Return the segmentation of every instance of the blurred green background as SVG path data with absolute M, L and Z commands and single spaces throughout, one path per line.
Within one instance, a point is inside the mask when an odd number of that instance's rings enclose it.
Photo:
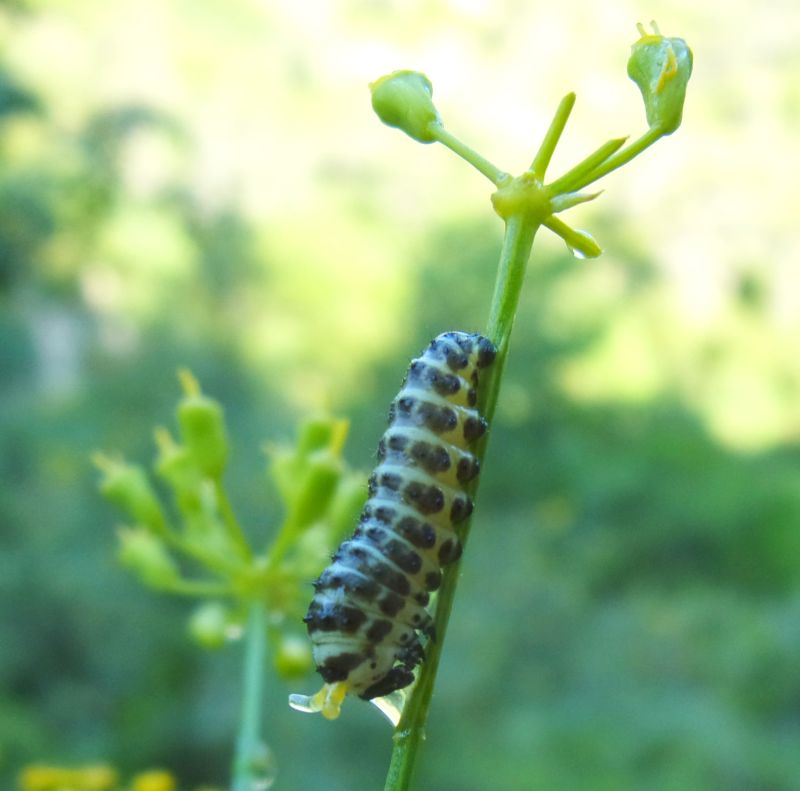
M 606 196 L 569 214 L 571 224 L 590 229 L 607 252 L 598 261 L 578 262 L 545 230 L 536 240 L 418 777 L 425 791 L 521 789 L 781 791 L 800 787 L 800 245 L 796 180 L 800 170 L 800 9 L 793 0 L 706 2 L 455 0 L 296 3 L 291 0 L 4 0 L 0 12 L 0 787 L 9 788 L 25 763 L 110 760 L 126 774 L 157 764 L 176 772 L 186 787 L 226 781 L 238 708 L 239 645 L 206 655 L 186 637 L 188 604 L 145 591 L 114 564 L 116 512 L 99 498 L 89 454 L 99 448 L 150 461 L 153 425 L 169 423 L 178 393 L 175 369 L 187 364 L 226 408 L 235 450 L 229 488 L 258 545 L 280 517 L 264 471 L 263 441 L 289 440 L 299 417 L 323 408 L 353 418 L 347 459 L 366 471 L 406 363 L 440 330 L 483 328 L 501 235 L 483 179 L 438 146 L 423 147 L 378 124 L 365 83 L 396 67 L 425 70 L 449 128 L 502 168 L 518 172 L 528 165 L 560 96 L 575 89 L 579 101 L 551 170 L 554 175 L 610 137 L 644 130 L 644 111 L 624 69 L 636 22 L 656 18 L 665 34 L 684 36 L 696 53 L 682 129 L 605 182 Z M 266 734 L 278 761 L 277 789 L 380 789 L 391 748 L 389 728 L 372 707 L 353 702 L 335 725 L 288 709 L 287 692 L 317 689 L 312 677 L 297 685 L 270 678 Z

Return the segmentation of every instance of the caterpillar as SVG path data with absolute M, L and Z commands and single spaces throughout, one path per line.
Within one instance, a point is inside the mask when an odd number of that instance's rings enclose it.
M 314 583 L 315 593 L 305 617 L 316 668 L 326 684 L 315 696 L 291 695 L 290 704 L 303 711 L 320 711 L 327 719 L 335 719 L 347 693 L 369 701 L 408 686 L 425 655 L 421 637 L 435 639 L 432 616 L 425 607 L 441 582 L 441 567 L 459 559 L 462 549 L 455 527 L 471 515 L 474 504 L 464 489 L 479 473 L 479 462 L 470 449 L 486 431 L 487 422 L 477 409 L 479 372 L 493 363 L 497 350 L 486 337 L 462 332 L 447 332 L 436 337 L 418 359 L 412 360 L 400 390 L 389 409 L 389 424 L 378 445 L 378 464 L 369 480 L 369 496 L 354 534 L 340 545 L 330 564 Z

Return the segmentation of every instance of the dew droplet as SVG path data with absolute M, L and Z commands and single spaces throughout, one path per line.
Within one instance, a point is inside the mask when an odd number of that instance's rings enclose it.
M 273 752 L 265 743 L 261 742 L 254 749 L 251 755 L 249 763 L 249 782 L 248 791 L 268 791 L 273 785 L 276 779 L 277 773 L 277 768 Z
M 225 639 L 231 642 L 236 642 L 242 638 L 244 631 L 242 623 L 237 621 L 233 621 L 228 623 L 224 631 Z
M 582 252 L 574 248 L 567 244 L 567 248 L 573 256 L 577 259 L 584 260 L 588 257 Z

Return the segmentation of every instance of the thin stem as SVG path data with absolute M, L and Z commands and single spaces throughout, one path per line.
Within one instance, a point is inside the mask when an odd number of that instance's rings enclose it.
M 230 594 L 231 590 L 230 586 L 224 583 L 218 583 L 213 581 L 180 579 L 163 588 L 164 591 L 172 594 L 179 595 L 199 597 L 222 597 Z
M 226 530 L 243 559 L 248 560 L 252 560 L 252 551 L 242 528 L 237 519 L 231 503 L 228 498 L 220 479 L 214 481 L 218 507 Z
M 627 139 L 623 137 L 609 140 L 556 180 L 547 187 L 549 194 L 556 195 L 566 192 L 570 192 L 581 187 L 573 185 L 581 184 L 581 176 L 592 171 L 604 162 L 623 146 Z
M 243 567 L 240 561 L 229 559 L 218 551 L 204 547 L 202 542 L 171 533 L 164 537 L 166 542 L 177 550 L 197 561 L 210 571 L 223 577 L 232 577 L 240 573 Z
M 572 228 L 555 216 L 550 216 L 542 224 L 551 230 L 563 239 L 573 253 L 577 256 L 583 258 L 595 258 L 602 254 L 602 250 L 592 236 L 585 231 L 577 230 Z
M 531 249 L 538 225 L 533 223 L 522 215 L 514 215 L 509 218 L 506 224 L 504 240 L 498 267 L 498 271 L 487 324 L 486 335 L 498 347 L 498 356 L 505 356 Z M 492 378 L 497 378 L 496 367 L 491 366 Z
M 431 125 L 431 131 L 437 140 L 474 167 L 496 185 L 508 178 L 508 174 L 498 168 L 453 135 L 439 124 Z
M 269 548 L 265 566 L 265 571 L 272 573 L 276 571 L 286 554 L 296 543 L 298 539 L 298 531 L 296 519 L 290 514 L 282 524 L 278 530 L 276 535 Z
M 576 95 L 571 92 L 562 99 L 551 122 L 550 126 L 532 163 L 530 170 L 540 182 L 544 179 L 545 173 L 553 154 L 562 134 L 575 103 Z
M 263 751 L 261 729 L 266 648 L 265 609 L 261 601 L 255 600 L 251 603 L 246 629 L 241 714 L 232 772 L 232 782 L 231 791 L 253 791 L 260 776 L 258 764 Z
M 426 720 L 459 576 L 458 563 L 445 567 L 441 588 L 437 598 L 434 624 L 437 637 L 426 646 L 426 657 L 415 685 L 405 704 L 402 716 L 394 735 L 394 747 L 386 780 L 384 791 L 407 791 L 425 732 Z M 538 226 L 520 214 L 508 219 L 486 334 L 498 348 L 497 358 L 489 371 L 479 406 L 489 422 L 494 414 L 503 369 L 508 350 L 510 336 L 533 240 Z M 482 463 L 488 442 L 485 437 L 476 450 L 476 455 Z M 467 544 L 469 522 L 460 533 L 461 544 Z M 468 492 L 474 498 L 477 488 L 477 479 Z
M 598 180 L 609 173 L 627 163 L 663 136 L 663 132 L 654 127 L 649 129 L 639 138 L 626 148 L 618 152 L 570 186 L 570 190 L 578 190 Z

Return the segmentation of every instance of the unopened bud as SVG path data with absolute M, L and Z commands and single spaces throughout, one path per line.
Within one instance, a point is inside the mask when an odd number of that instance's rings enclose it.
M 369 85 L 372 95 L 372 106 L 381 121 L 390 126 L 398 128 L 413 138 L 424 143 L 430 143 L 436 140 L 431 127 L 440 124 L 439 115 L 432 101 L 432 84 L 423 73 L 407 70 L 393 72 L 378 79 Z
M 142 467 L 96 453 L 92 459 L 103 475 L 100 485 L 102 495 L 125 511 L 132 520 L 150 529 L 156 533 L 165 533 L 165 520 L 159 500 L 145 472 Z
M 326 521 L 330 531 L 330 541 L 334 544 L 353 529 L 364 506 L 368 494 L 363 475 L 348 472 L 341 480 L 331 503 Z
M 680 125 L 688 80 L 691 75 L 693 58 L 692 53 L 684 40 L 679 38 L 667 38 L 661 35 L 656 24 L 652 23 L 654 34 L 648 34 L 642 25 L 637 25 L 642 37 L 633 44 L 627 67 L 628 76 L 638 85 L 643 97 L 648 125 L 664 135 L 672 134 Z
M 293 635 L 288 635 L 281 637 L 274 654 L 274 665 L 278 673 L 285 678 L 296 678 L 304 675 L 311 670 L 313 663 L 309 642 L 305 636 Z
M 199 606 L 194 612 L 189 620 L 188 629 L 190 634 L 195 641 L 205 648 L 210 649 L 217 649 L 222 647 L 226 642 L 228 634 L 230 618 L 228 610 L 221 602 L 211 601 Z
M 335 491 L 341 475 L 341 462 L 329 452 L 324 450 L 313 453 L 309 458 L 302 475 L 290 517 L 295 526 L 299 528 L 307 527 L 322 517 L 327 510 Z
M 120 529 L 119 534 L 120 543 L 118 558 L 121 564 L 135 573 L 143 583 L 156 589 L 162 589 L 168 587 L 179 580 L 179 574 L 178 569 L 161 540 L 152 534 L 142 529 Z
M 184 444 L 201 472 L 213 478 L 219 478 L 222 474 L 227 460 L 228 446 L 222 410 L 219 403 L 203 394 L 196 379 L 186 370 L 182 370 L 179 374 L 185 395 L 178 404 L 178 419 Z

